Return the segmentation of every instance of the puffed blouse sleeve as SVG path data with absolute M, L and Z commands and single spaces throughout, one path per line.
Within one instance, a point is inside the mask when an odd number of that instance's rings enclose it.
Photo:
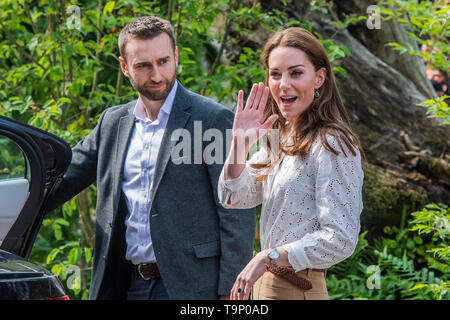
M 283 245 L 288 253 L 288 260 L 293 267 L 297 271 L 309 268 L 326 269 L 344 260 L 352 254 L 356 246 L 360 229 L 360 215 L 363 208 L 362 197 L 363 173 L 361 165 L 361 156 L 358 150 L 354 148 L 357 153 L 354 157 L 341 140 L 346 155 L 344 155 L 336 139 L 331 136 L 327 136 L 328 144 L 340 152 L 338 156 L 324 148 L 322 143 L 318 143 L 314 152 L 316 166 L 315 195 L 315 200 L 317 216 L 320 224 L 319 230 L 307 234 L 299 240 Z
M 224 167 L 222 170 L 218 183 L 218 192 L 219 200 L 223 207 L 237 209 L 244 209 L 256 207 L 262 203 L 263 196 L 262 183 L 260 182 L 256 182 L 255 179 L 259 174 L 260 170 L 251 167 L 250 165 L 254 163 L 261 163 L 267 159 L 267 153 L 264 148 L 262 148 L 254 154 L 250 159 L 246 161 L 246 165 L 238 178 L 227 180 L 224 179 Z

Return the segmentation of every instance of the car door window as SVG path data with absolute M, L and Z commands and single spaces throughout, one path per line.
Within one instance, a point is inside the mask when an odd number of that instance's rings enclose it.
M 29 195 L 29 187 L 30 183 L 28 175 L 27 164 L 27 159 L 18 144 L 7 137 L 0 135 L 0 246 L 12 226 L 18 217 Z

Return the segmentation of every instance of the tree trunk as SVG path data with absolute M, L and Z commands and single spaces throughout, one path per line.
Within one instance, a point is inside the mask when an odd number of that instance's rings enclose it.
M 84 241 L 87 242 L 84 244 L 90 248 L 93 248 L 93 243 L 95 228 L 94 222 L 91 216 L 89 208 L 90 208 L 88 197 L 88 189 L 84 189 L 76 198 L 77 208 L 78 208 Z
M 406 53 L 400 54 L 391 47 L 386 44 L 395 42 L 405 47 L 420 51 L 418 44 L 412 39 L 408 35 L 403 25 L 392 18 L 391 20 L 384 20 L 380 21 L 380 29 L 369 29 L 365 20 L 348 28 L 351 34 L 363 45 L 371 52 L 380 59 L 398 71 L 414 83 L 418 90 L 428 99 L 436 96 L 435 91 L 426 77 L 425 70 L 425 66 L 420 57 Z M 355 0 L 347 1 L 338 0 L 334 2 L 339 18 L 344 14 L 355 14 L 359 16 L 368 15 L 367 8 L 373 4 L 373 0 Z M 407 16 L 402 17 L 407 21 Z

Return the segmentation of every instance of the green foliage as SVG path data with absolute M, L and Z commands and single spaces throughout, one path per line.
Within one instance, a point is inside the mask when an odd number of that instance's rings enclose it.
M 327 279 L 327 286 L 329 290 L 330 299 L 356 299 L 385 300 L 410 299 L 445 300 L 450 299 L 448 240 L 449 233 L 448 214 L 448 207 L 442 204 L 438 205 L 430 204 L 420 211 L 412 213 L 413 219 L 409 221 L 410 229 L 405 228 L 406 220 L 406 213 L 401 228 L 393 226 L 385 229 L 388 236 L 376 239 L 370 244 L 365 238 L 366 233 L 361 234 L 357 247 L 351 257 L 329 269 L 329 275 Z
M 70 295 L 72 299 L 88 299 L 91 272 L 92 256 L 92 247 L 87 239 L 84 238 L 78 217 L 78 210 L 74 198 L 63 206 L 60 210 L 57 210 L 47 215 L 43 222 L 30 256 L 31 261 L 39 262 L 44 265 L 57 276 L 58 276 L 66 290 Z
M 119 29 L 139 15 L 157 15 L 169 19 L 174 26 L 180 57 L 180 65 L 177 71 L 179 80 L 190 89 L 224 102 L 234 102 L 236 92 L 240 89 L 247 90 L 252 82 L 263 81 L 265 73 L 260 62 L 262 43 L 244 43 L 245 37 L 256 29 L 268 34 L 285 26 L 301 26 L 313 32 L 309 21 L 288 21 L 285 13 L 275 10 L 264 12 L 257 1 L 246 3 L 240 1 L 210 0 L 146 1 L 140 3 L 128 0 L 91 2 L 79 0 L 74 2 L 80 9 L 79 22 L 76 11 L 70 10 L 71 2 L 42 0 L 4 0 L 0 4 L 0 113 L 52 132 L 73 145 L 89 133 L 104 108 L 134 99 L 136 93 L 126 84 L 118 64 L 117 40 Z M 371 245 L 363 233 L 352 256 L 329 270 L 327 281 L 331 299 L 448 299 L 449 250 L 448 243 L 448 208 L 442 205 L 431 205 L 413 215 L 411 230 L 406 229 L 406 210 L 400 227 L 393 226 L 385 229 L 387 236 L 374 240 Z M 72 299 L 87 299 L 88 295 L 92 260 L 92 239 L 86 238 L 79 217 L 77 201 L 73 199 L 61 208 L 46 216 L 30 258 L 45 265 L 61 279 Z M 405 25 L 411 37 L 420 44 L 432 46 L 434 50 L 423 52 L 392 43 L 399 51 L 420 56 L 436 68 L 447 70 L 449 66 L 448 27 L 448 7 L 442 6 L 443 2 L 409 1 L 380 1 L 381 13 L 385 19 L 395 19 Z M 1 169 L 18 168 L 16 174 L 23 174 L 23 157 L 6 146 L 2 139 L 0 143 Z M 422 103 L 430 116 L 443 118 L 445 124 L 449 124 L 449 112 L 443 98 Z M 332 61 L 350 55 L 348 49 L 316 34 Z M 363 16 L 345 15 L 343 20 L 333 19 L 332 24 L 341 29 L 367 18 Z M 311 9 L 332 15 L 331 1 L 311 1 Z M 95 216 L 95 185 L 88 189 L 89 214 Z M 380 273 L 380 287 L 369 289 L 368 280 L 377 274 L 371 266 L 378 266 Z M 345 70 L 334 66 L 334 71 L 345 75 Z M 259 238 L 255 238 L 255 249 L 259 251 Z
M 437 97 L 438 98 L 428 100 L 418 104 L 418 105 L 426 108 L 428 117 L 434 118 L 438 118 L 443 120 L 442 124 L 446 125 L 450 125 L 450 107 L 448 103 L 444 100 L 449 100 L 450 96 L 444 95 L 445 96 Z
M 248 91 L 252 83 L 262 81 L 265 74 L 260 61 L 263 40 L 247 38 L 258 29 L 258 34 L 267 35 L 286 26 L 300 26 L 312 31 L 309 21 L 289 21 L 285 13 L 275 10 L 263 11 L 258 1 L 246 2 L 234 0 L 207 0 L 147 1 L 137 2 L 132 0 L 96 1 L 4 0 L 0 4 L 0 114 L 38 127 L 59 136 L 73 146 L 90 132 L 97 122 L 99 116 L 105 108 L 135 99 L 136 94 L 131 86 L 127 85 L 118 62 L 119 53 L 117 39 L 121 28 L 138 16 L 156 15 L 170 20 L 174 27 L 180 58 L 177 76 L 181 83 L 192 90 L 231 105 L 235 103 L 238 90 L 243 89 Z M 82 215 L 95 217 L 96 187 L 91 185 L 86 196 L 73 199 L 47 216 L 41 228 L 30 258 L 45 265 L 59 276 L 72 299 L 85 299 L 88 295 L 90 279 L 92 236 L 85 232 L 87 221 L 80 219 L 82 208 L 90 208 Z M 335 45 L 333 41 L 320 38 L 330 56 L 331 61 L 349 54 L 347 48 Z M 9 162 L 0 166 L 11 168 L 19 157 L 0 146 L 0 155 Z M 20 174 L 25 167 L 15 166 Z M 335 68 L 336 72 L 346 73 L 342 68 Z M 81 273 L 73 273 L 74 267 L 78 267 Z
M 450 238 L 450 234 L 449 215 L 450 211 L 447 205 L 441 204 L 435 204 L 433 203 L 426 206 L 420 211 L 412 213 L 415 219 L 412 221 L 413 227 L 409 230 L 413 231 L 417 231 L 421 234 L 431 234 L 435 237 L 439 237 L 440 239 L 444 241 Z
M 393 255 L 400 257 L 406 254 L 408 258 L 413 260 L 422 265 L 427 263 L 428 255 L 427 251 L 437 244 L 433 239 L 426 237 L 420 237 L 419 235 L 411 233 L 406 227 L 407 213 L 406 209 L 409 207 L 404 206 L 400 226 L 386 226 L 384 229 L 384 233 L 388 236 L 374 239 L 374 247 L 379 251 L 383 251 L 386 247 Z
M 353 25 L 362 20 L 366 20 L 367 16 L 362 15 L 358 15 L 354 13 L 350 14 L 344 13 L 346 12 L 341 13 L 343 18 L 343 20 L 338 17 L 335 11 L 334 5 L 333 1 L 325 0 L 314 0 L 310 2 L 310 11 L 317 11 L 321 12 L 322 16 L 332 18 L 328 20 L 330 24 L 335 26 L 339 30 L 344 29 L 351 25 Z
M 426 206 L 421 211 L 413 212 L 414 219 L 410 230 L 416 231 L 420 234 L 427 234 L 432 236 L 440 244 L 427 251 L 433 254 L 433 257 L 430 257 L 430 262 L 434 267 L 434 268 L 447 275 L 450 273 L 450 246 L 448 242 L 450 238 L 450 225 L 449 221 L 450 215 L 450 211 L 447 205 L 441 204 L 435 204 L 433 203 Z M 417 289 L 424 289 L 433 294 L 435 298 L 441 298 L 447 294 L 448 294 L 450 287 L 450 282 L 448 278 L 435 283 L 421 284 L 415 287 Z
M 385 290 L 387 294 L 386 299 L 436 299 L 441 299 L 442 296 L 437 297 L 430 294 L 428 290 L 423 290 L 420 286 L 424 283 L 430 284 L 435 283 L 441 283 L 440 279 L 436 277 L 434 271 L 424 267 L 420 270 L 415 269 L 414 261 L 408 258 L 406 252 L 400 257 L 388 253 L 387 247 L 386 246 L 382 252 L 376 251 L 374 252 L 380 257 L 380 268 L 386 272 L 382 277 L 382 284 L 381 291 Z
M 180 61 L 182 65 L 179 69 L 178 77 L 180 81 L 194 91 L 210 96 L 214 96 L 220 101 L 232 99 L 233 95 L 240 89 L 246 90 L 250 81 L 263 81 L 264 73 L 259 62 L 260 50 L 245 46 L 239 47 L 238 55 L 233 57 L 229 60 L 225 59 L 225 46 L 229 46 L 231 42 L 236 44 L 242 39 L 243 35 L 251 32 L 258 26 L 262 32 L 270 33 L 281 27 L 285 18 L 281 12 L 275 11 L 268 13 L 262 12 L 260 4 L 256 2 L 246 5 L 239 1 L 179 1 L 178 6 L 178 11 L 173 13 L 174 24 L 180 55 Z
M 447 70 L 450 68 L 450 61 L 447 59 L 450 54 L 450 48 L 448 45 L 448 38 L 450 35 L 450 22 L 448 18 L 450 11 L 450 7 L 446 5 L 444 0 L 436 1 L 427 1 L 409 0 L 405 1 L 383 0 L 378 3 L 381 16 L 386 20 L 394 19 L 404 26 L 410 38 L 420 45 L 425 45 L 433 49 L 428 51 L 421 51 L 413 46 L 406 46 L 395 42 L 388 44 L 401 53 L 407 52 L 410 54 L 419 56 L 436 69 Z
M 348 48 L 344 45 L 339 45 L 335 44 L 333 40 L 329 39 L 324 39 L 320 34 L 316 32 L 315 34 L 327 52 L 330 62 L 343 58 L 350 55 L 350 52 Z M 346 75 L 346 70 L 343 68 L 339 66 L 333 66 L 333 71 L 341 73 L 345 78 Z
M 369 265 L 374 265 L 376 261 L 376 257 L 374 255 L 367 239 L 366 240 L 367 231 L 359 235 L 359 239 L 355 250 L 351 256 L 342 262 L 328 269 L 327 284 L 330 300 L 345 299 L 368 299 L 369 296 L 377 300 L 376 291 L 367 289 L 366 282 L 367 277 L 372 276 L 369 272 Z
M 0 179 L 5 179 L 16 178 L 20 177 L 23 178 L 25 174 L 25 160 L 22 152 L 18 145 L 13 142 L 9 139 L 5 137 L 0 137 Z

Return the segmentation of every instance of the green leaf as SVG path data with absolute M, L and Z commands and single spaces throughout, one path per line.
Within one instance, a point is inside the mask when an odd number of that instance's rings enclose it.
M 74 50 L 75 50 L 73 45 L 71 44 L 64 44 L 63 46 L 65 54 L 69 57 L 73 56 L 74 52 Z
M 406 245 L 407 248 L 409 249 L 413 249 L 415 246 L 415 242 L 413 240 L 409 239 L 408 238 Z
M 55 223 L 66 226 L 70 226 L 69 222 L 66 220 L 62 218 L 57 218 L 55 221 Z
M 86 263 L 90 263 L 92 256 L 92 252 L 90 248 L 85 247 L 84 250 L 85 248 Z
M 107 29 L 111 29 L 115 27 L 117 23 L 117 20 L 112 16 L 110 17 L 108 17 L 107 22 L 105 25 L 105 26 Z
M 428 287 L 428 285 L 426 284 L 420 284 L 416 285 L 412 288 L 410 289 L 413 290 L 417 290 L 422 289 Z
M 115 1 L 108 1 L 104 7 L 103 10 L 103 15 L 105 16 L 109 14 L 113 11 L 115 5 Z
M 75 247 L 79 246 L 79 241 L 69 241 L 65 243 L 64 246 L 61 247 L 61 249 L 65 249 L 71 247 Z
M 413 239 L 416 244 L 419 245 L 423 244 L 423 240 L 422 238 L 418 236 L 414 236 Z
M 333 71 L 336 72 L 340 73 L 345 77 L 347 76 L 347 72 L 343 67 L 339 66 L 335 66 L 334 68 L 333 66 Z
M 61 103 L 65 103 L 70 104 L 73 102 L 67 97 L 62 97 L 57 100 Z
M 59 228 L 54 228 L 54 233 L 55 237 L 57 240 L 61 240 L 62 236 L 62 230 Z
M 46 260 L 46 264 L 48 264 L 52 262 L 61 251 L 57 248 L 54 248 L 48 255 Z
M 51 268 L 51 272 L 54 274 L 59 277 L 61 273 L 61 271 L 63 268 L 62 264 L 56 264 Z
M 286 24 L 288 27 L 299 26 L 300 28 L 301 24 L 300 21 L 296 20 L 292 20 L 290 21 Z
M 77 247 L 74 247 L 76 248 L 72 248 L 69 252 L 68 259 L 69 264 L 75 265 L 81 256 L 82 250 L 81 252 L 81 248 Z

